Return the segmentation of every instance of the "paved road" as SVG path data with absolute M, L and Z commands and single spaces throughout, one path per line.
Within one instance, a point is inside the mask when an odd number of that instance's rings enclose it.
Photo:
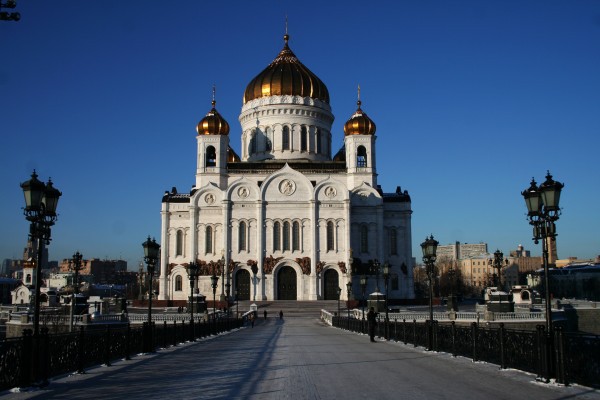
M 140 355 L 129 361 L 120 361 L 109 367 L 98 367 L 82 375 L 72 375 L 53 380 L 47 388 L 28 392 L 4 394 L 12 399 L 158 399 L 362 399 L 572 399 L 600 399 L 600 392 L 583 387 L 566 387 L 547 385 L 536 382 L 534 376 L 513 370 L 500 371 L 497 366 L 425 351 L 400 344 L 385 342 L 370 343 L 367 337 L 335 329 L 313 318 L 289 318 L 282 321 L 271 317 L 267 322 L 259 321 L 254 328 L 248 328 L 202 341 L 160 351 L 152 355 Z

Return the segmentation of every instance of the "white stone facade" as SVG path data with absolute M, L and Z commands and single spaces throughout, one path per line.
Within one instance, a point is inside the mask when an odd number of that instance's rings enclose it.
M 228 290 L 231 297 L 237 289 L 239 299 L 266 300 L 306 300 L 337 299 L 337 288 L 341 289 L 341 300 L 348 299 L 346 283 L 352 282 L 352 297 L 360 298 L 359 274 L 368 273 L 367 262 L 376 259 L 391 266 L 388 290 L 390 299 L 414 299 L 411 244 L 411 201 L 407 192 L 384 193 L 377 185 L 375 135 L 346 135 L 343 155 L 332 160 L 331 127 L 334 118 L 328 103 L 308 97 L 282 95 L 254 99 L 244 105 L 240 114 L 242 153 L 239 161 L 228 161 L 230 134 L 198 134 L 197 139 L 197 163 L 195 184 L 190 193 L 165 192 L 162 204 L 161 256 L 158 300 L 187 300 L 190 295 L 190 282 L 186 268 L 191 261 L 202 265 L 196 288 L 209 300 L 213 300 L 210 276 L 214 271 L 220 278 L 216 295 L 219 300 Z M 367 294 L 375 290 L 376 284 L 373 274 L 369 279 Z M 379 285 L 383 292 L 384 283 L 380 274 Z M 224 274 L 221 265 L 228 265 Z

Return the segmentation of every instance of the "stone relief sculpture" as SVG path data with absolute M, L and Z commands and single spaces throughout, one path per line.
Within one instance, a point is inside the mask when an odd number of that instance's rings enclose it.
M 311 271 L 311 261 L 310 257 L 304 257 L 300 258 L 296 258 L 296 260 L 295 260 L 299 265 L 304 275 L 310 275 Z

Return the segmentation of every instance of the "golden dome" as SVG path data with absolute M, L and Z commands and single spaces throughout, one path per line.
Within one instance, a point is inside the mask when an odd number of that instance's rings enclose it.
M 374 135 L 376 130 L 376 126 L 374 122 L 361 110 L 361 101 L 358 99 L 357 104 L 358 107 L 356 111 L 344 125 L 344 129 L 345 135 Z
M 198 135 L 228 135 L 230 129 L 229 125 L 225 119 L 219 114 L 215 107 L 216 102 L 213 98 L 212 103 L 212 108 L 200 122 L 198 123 L 197 128 Z
M 318 99 L 329 104 L 329 95 L 327 87 L 318 77 L 302 64 L 288 46 L 289 35 L 285 34 L 284 39 L 285 44 L 283 49 L 270 65 L 254 78 L 248 85 L 245 91 L 243 101 L 244 104 L 252 100 L 259 98 L 280 95 L 294 95 Z

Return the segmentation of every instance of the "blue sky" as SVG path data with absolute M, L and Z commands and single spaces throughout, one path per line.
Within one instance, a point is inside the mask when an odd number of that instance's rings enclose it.
M 413 255 L 421 259 L 420 242 L 431 233 L 443 244 L 488 242 L 491 252 L 498 248 L 506 253 L 522 244 L 538 256 L 542 250 L 532 242 L 521 192 L 534 176 L 541 183 L 548 168 L 565 186 L 562 199 L 563 214 L 557 225 L 559 257 L 589 258 L 600 254 L 599 169 L 597 165 L 600 128 L 600 1 L 343 1 L 244 1 L 64 1 L 18 0 L 21 22 L 0 22 L 2 53 L 0 64 L 0 185 L 0 259 L 21 257 L 29 228 L 22 214 L 23 198 L 19 183 L 28 179 L 34 167 L 44 181 L 50 177 L 63 193 L 50 251 L 51 259 L 68 258 L 78 249 L 87 258 L 124 258 L 134 270 L 143 255 L 141 244 L 149 234 L 159 239 L 161 195 L 173 186 L 186 193 L 194 183 L 197 122 L 209 111 L 213 83 L 217 88 L 217 109 L 231 123 L 231 144 L 240 153 L 240 126 L 238 120 L 245 85 L 272 61 L 282 47 L 287 13 L 292 51 L 328 86 L 334 115 L 333 140 L 335 151 L 343 144 L 343 124 L 356 109 L 357 84 L 361 86 L 362 109 L 376 122 L 379 182 L 385 191 L 408 190 L 413 200 Z

